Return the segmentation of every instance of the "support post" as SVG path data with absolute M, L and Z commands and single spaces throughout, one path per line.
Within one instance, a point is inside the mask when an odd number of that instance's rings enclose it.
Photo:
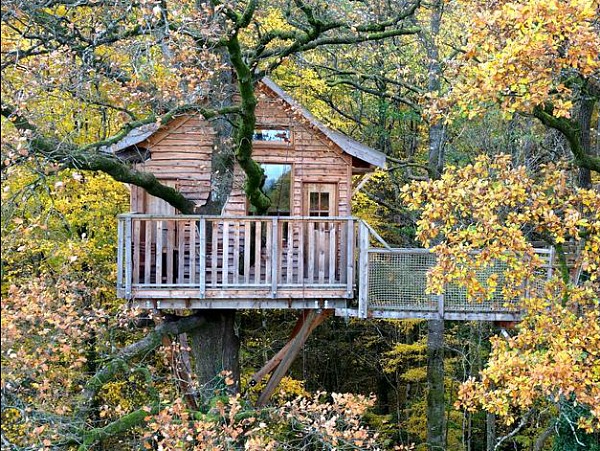
M 347 279 L 347 293 L 348 297 L 352 297 L 354 289 L 354 274 L 355 256 L 354 221 L 352 218 L 347 221 L 347 241 L 346 260 L 347 269 L 346 273 Z
M 368 308 L 369 269 L 368 262 L 369 254 L 368 256 L 369 246 L 369 231 L 366 225 L 361 220 L 359 223 L 359 284 L 358 311 L 357 318 L 367 318 Z
M 125 257 L 124 255 L 125 263 L 125 299 L 130 300 L 132 297 L 132 216 L 127 216 L 125 220 Z
M 328 311 L 315 310 L 311 310 L 302 314 L 306 315 L 303 323 L 297 334 L 292 340 L 288 350 L 279 363 L 270 378 L 265 388 L 261 394 L 257 402 L 257 406 L 264 406 L 268 401 L 283 378 L 306 341 L 311 331 L 317 326 L 313 323 L 320 323 L 324 318 L 319 317 L 329 315 Z
M 290 340 L 258 371 L 252 376 L 249 383 L 251 386 L 255 386 L 268 374 L 274 371 L 287 354 L 295 338 L 299 333 L 307 319 L 306 316 L 307 316 L 305 311 L 298 319 L 290 336 Z M 317 317 L 309 326 L 308 335 L 328 317 L 330 316 L 335 312 L 333 310 L 324 310 L 322 314 Z
M 553 246 L 550 246 L 548 258 L 547 279 L 548 280 L 550 280 L 553 276 L 553 268 L 554 260 L 555 250 Z
M 435 297 L 437 297 L 438 307 L 438 311 L 439 319 L 442 320 L 444 319 L 444 315 L 445 311 L 444 310 L 444 294 L 440 294 Z
M 124 221 L 123 217 L 118 217 L 118 236 L 117 259 L 117 285 L 118 297 L 123 297 L 123 279 L 124 261 L 123 250 L 124 242 L 123 244 L 124 236 Z

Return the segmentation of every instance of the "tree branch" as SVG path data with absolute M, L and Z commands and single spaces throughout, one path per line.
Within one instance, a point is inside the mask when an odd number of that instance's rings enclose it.
M 98 392 L 106 383 L 112 379 L 127 366 L 128 362 L 136 358 L 143 356 L 157 348 L 161 345 L 163 336 L 170 335 L 178 335 L 202 327 L 205 322 L 205 318 L 200 316 L 187 316 L 174 321 L 165 321 L 157 326 L 142 339 L 124 348 L 106 364 L 91 377 L 85 386 L 82 395 L 82 401 L 77 410 L 77 417 L 87 417 L 93 401 Z
M 559 118 L 552 115 L 552 105 L 548 104 L 543 109 L 540 105 L 534 108 L 533 115 L 545 125 L 549 127 L 557 130 L 563 134 L 569 143 L 570 148 L 575 160 L 577 166 L 588 169 L 595 172 L 600 173 L 600 157 L 593 156 L 587 154 L 581 142 L 579 126 L 576 122 L 564 117 Z

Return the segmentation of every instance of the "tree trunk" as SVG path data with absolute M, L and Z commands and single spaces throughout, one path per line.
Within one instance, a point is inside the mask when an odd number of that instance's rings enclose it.
M 235 332 L 235 310 L 214 310 L 203 312 L 201 316 L 206 320 L 202 327 L 187 333 L 188 340 L 190 344 L 194 370 L 199 386 L 199 399 L 201 404 L 206 402 L 215 395 L 215 391 L 224 388 L 230 393 L 236 393 L 239 389 L 239 352 L 240 344 L 239 339 Z M 233 383 L 229 385 L 224 384 L 226 374 L 233 379 Z
M 427 348 L 428 352 L 427 373 L 428 388 L 427 401 L 427 441 L 429 449 L 433 451 L 438 451 L 445 450 L 445 410 L 444 387 L 444 354 L 443 350 L 444 346 L 443 336 L 444 332 L 444 320 L 430 320 L 428 323 L 428 335 Z
M 429 450 L 445 450 L 446 433 L 444 387 L 444 320 L 428 320 L 428 341 L 427 380 L 428 384 L 427 407 L 427 441 Z M 435 40 L 440 30 L 442 13 L 444 4 L 443 0 L 439 0 L 431 6 L 432 9 L 428 33 L 423 31 L 419 33 L 429 61 L 428 76 L 428 89 L 430 93 L 439 92 L 441 85 L 441 66 L 439 52 Z M 430 124 L 429 135 L 428 166 L 430 178 L 440 178 L 443 169 L 444 155 L 445 128 L 440 121 Z
M 596 99 L 590 97 L 582 99 L 576 118 L 579 126 L 580 140 L 584 152 L 589 155 L 594 155 L 593 148 L 592 150 L 590 133 L 591 127 L 591 121 L 596 101 Z M 591 188 L 592 185 L 591 172 L 589 168 L 580 167 L 578 183 L 581 188 Z
M 496 427 L 495 422 L 496 418 L 495 414 L 486 413 L 486 451 L 494 451 L 496 444 Z

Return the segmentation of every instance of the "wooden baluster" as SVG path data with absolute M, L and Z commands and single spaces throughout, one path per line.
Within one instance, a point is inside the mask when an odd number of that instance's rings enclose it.
M 212 238 L 211 261 L 211 287 L 217 287 L 217 279 L 218 275 L 217 271 L 218 263 L 218 225 L 217 220 L 212 220 Z
M 304 281 L 304 261 L 305 257 L 304 242 L 305 229 L 306 231 L 305 222 L 301 220 L 297 223 L 298 227 L 298 245 L 297 249 L 298 259 L 298 283 L 303 285 Z
M 141 246 L 141 225 L 140 220 L 137 219 L 133 221 L 133 284 L 139 284 L 140 280 L 140 274 L 141 270 L 140 266 Z
M 225 286 L 229 285 L 229 261 L 230 247 L 229 232 L 230 224 L 228 220 L 224 220 L 223 229 L 223 237 L 222 241 L 223 245 L 222 270 L 222 285 Z
M 163 259 L 163 221 L 156 221 L 156 245 L 155 268 L 155 281 L 156 285 L 162 285 Z
M 155 240 L 153 239 L 155 230 L 153 224 L 151 220 L 145 220 L 145 240 L 144 263 L 144 284 L 151 285 L 152 269 L 152 257 L 153 251 L 156 252 L 154 248 L 154 244 Z
M 190 227 L 189 232 L 189 284 L 196 284 L 196 243 L 197 229 L 197 225 L 195 220 L 191 220 L 189 226 Z M 201 276 L 204 277 L 204 275 Z
M 308 235 L 308 251 L 307 274 L 307 283 L 312 284 L 314 279 L 315 261 L 315 243 L 316 223 L 312 221 L 307 221 Z
M 256 226 L 255 231 L 255 260 L 254 264 L 255 268 L 255 284 L 261 284 L 261 268 L 262 264 L 261 259 L 261 248 L 262 244 L 261 239 L 262 229 L 262 223 L 260 219 L 255 222 Z
M 266 222 L 266 237 L 265 260 L 265 284 L 269 285 L 271 283 L 272 269 L 273 262 L 272 261 L 272 251 L 273 241 L 272 243 L 273 226 L 272 222 Z
M 293 284 L 294 267 L 293 262 L 294 244 L 293 221 L 287 221 L 287 256 L 287 262 L 286 284 Z
M 189 244 L 189 238 L 186 234 L 186 231 L 188 223 L 185 221 L 177 221 L 177 229 L 176 238 L 178 250 L 178 262 L 177 267 L 178 271 L 177 282 L 179 284 L 185 284 L 185 250 L 186 244 Z
M 207 276 L 208 272 L 206 268 L 207 260 L 207 248 L 208 246 L 206 236 L 206 219 L 201 217 L 199 225 L 199 258 L 198 262 L 199 268 L 199 278 L 198 282 L 199 284 L 200 298 L 203 299 L 206 293 L 206 288 Z
M 167 221 L 167 232 L 166 261 L 167 265 L 166 278 L 166 284 L 173 284 L 174 268 L 175 232 L 175 224 L 173 220 Z
M 276 297 L 279 280 L 279 270 L 282 259 L 282 243 L 283 237 L 279 230 L 280 226 L 277 218 L 272 218 L 272 246 L 271 269 L 272 273 L 271 278 L 271 296 Z
M 325 247 L 325 223 L 320 221 L 318 231 L 318 284 L 324 284 L 325 280 L 325 254 L 326 256 Z
M 241 222 L 237 221 L 233 223 L 234 229 L 234 239 L 233 260 L 232 283 L 238 285 L 239 283 L 240 261 L 240 223 Z
M 245 220 L 244 223 L 244 282 L 246 285 L 250 285 L 250 276 L 251 254 L 251 224 L 249 220 Z
M 329 284 L 334 284 L 336 281 L 336 273 L 337 245 L 337 235 L 336 231 L 338 223 L 334 222 L 330 222 L 329 245 L 329 266 L 328 270 Z

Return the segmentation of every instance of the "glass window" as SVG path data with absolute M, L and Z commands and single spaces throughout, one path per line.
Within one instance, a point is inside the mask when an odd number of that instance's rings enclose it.
M 291 173 L 292 165 L 288 164 L 260 164 L 264 171 L 266 179 L 263 188 L 264 193 L 271 199 L 271 205 L 268 211 L 269 215 L 279 215 L 290 216 L 290 211 Z M 249 211 L 252 215 L 256 212 L 253 206 L 250 206 Z
M 281 143 L 286 144 L 290 143 L 290 131 L 285 129 L 258 129 L 254 131 L 253 140 L 256 141 L 271 143 Z

